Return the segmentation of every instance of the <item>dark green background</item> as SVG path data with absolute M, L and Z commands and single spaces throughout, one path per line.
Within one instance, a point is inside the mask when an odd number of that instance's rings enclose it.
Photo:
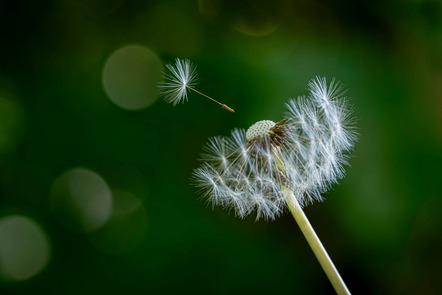
M 332 288 L 290 214 L 286 214 L 274 222 L 243 220 L 220 208 L 212 209 L 200 200 L 189 180 L 192 170 L 198 166 L 198 154 L 209 136 L 228 134 L 234 127 L 245 128 L 262 119 L 281 120 L 287 98 L 305 94 L 308 81 L 316 76 L 335 77 L 346 85 L 353 104 L 360 135 L 345 179 L 325 196 L 326 201 L 308 207 L 304 210 L 353 294 L 436 294 L 442 291 L 440 281 L 442 256 L 441 215 L 442 7 L 439 1 L 181 1 L 68 0 L 62 1 L 0 1 L 0 95 L 3 101 L 14 101 L 21 111 L 13 119 L 7 107 L 0 109 L 0 138 L 0 216 L 21 215 L 30 217 L 40 225 L 49 239 L 51 255 L 48 266 L 34 278 L 20 282 L 1 280 L 0 294 L 333 294 Z M 62 173 L 76 167 L 86 167 L 98 173 L 112 189 L 129 192 L 141 200 L 147 213 L 147 230 L 141 229 L 135 219 L 107 233 L 116 243 L 125 239 L 128 230 L 140 236 L 134 246 L 115 254 L 106 254 L 90 243 L 93 235 L 71 231 L 55 217 L 49 205 L 52 184 Z M 178 57 L 189 57 L 198 67 L 200 90 L 219 99 L 236 110 L 234 115 L 203 98 L 191 93 L 189 102 L 174 108 L 160 99 L 145 109 L 130 112 L 109 101 L 102 84 L 102 70 L 113 51 L 128 44 L 139 44 L 153 51 L 165 65 Z

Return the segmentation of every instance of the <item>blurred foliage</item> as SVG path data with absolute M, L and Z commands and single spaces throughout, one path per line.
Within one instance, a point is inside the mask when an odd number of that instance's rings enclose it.
M 31 252 L 35 231 L 43 244 L 49 241 L 50 257 L 47 265 L 41 264 L 42 271 L 27 280 L 11 280 L 3 273 L 0 285 L 1 294 L 316 294 L 333 294 L 332 288 L 289 213 L 274 222 L 254 222 L 253 217 L 242 221 L 223 209 L 206 207 L 189 184 L 190 171 L 198 166 L 198 155 L 207 137 L 227 134 L 235 127 L 244 128 L 261 119 L 281 120 L 286 99 L 306 94 L 307 81 L 316 76 L 335 77 L 347 86 L 361 135 L 347 172 L 348 176 L 326 196 L 327 202 L 307 207 L 306 213 L 353 294 L 438 294 L 442 292 L 439 265 L 442 258 L 440 171 L 442 140 L 442 6 L 440 1 L 232 1 L 218 0 L 180 1 L 76 0 L 46 1 L 1 1 L 0 9 L 0 223 L 14 215 L 27 216 L 31 234 L 16 239 L 30 244 L 20 250 Z M 131 111 L 121 108 L 109 99 L 103 86 L 103 70 L 110 56 L 121 47 L 135 44 L 145 48 L 165 65 L 177 57 L 188 57 L 198 66 L 200 90 L 219 99 L 237 111 L 233 115 L 192 94 L 188 103 L 174 107 L 159 100 L 145 108 Z M 106 213 L 107 223 L 95 232 L 70 231 L 49 204 L 55 181 L 67 171 L 79 167 L 90 169 L 114 196 L 113 213 Z M 3 246 L 10 236 L 0 237 L 0 269 L 3 255 L 9 255 Z M 25 268 L 27 255 L 18 260 Z

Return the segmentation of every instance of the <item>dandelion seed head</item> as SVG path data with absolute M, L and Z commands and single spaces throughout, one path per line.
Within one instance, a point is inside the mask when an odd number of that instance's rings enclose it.
M 246 133 L 246 137 L 248 141 L 261 137 L 269 136 L 271 132 L 271 130 L 275 125 L 276 123 L 272 121 L 268 120 L 263 120 L 258 122 L 257 122 L 248 128 L 247 132 Z
M 351 109 L 342 94 L 340 84 L 333 81 L 327 85 L 325 78 L 316 78 L 309 83 L 310 96 L 290 100 L 286 105 L 288 110 L 284 119 L 276 123 L 269 120 L 258 121 L 246 130 L 235 128 L 229 138 L 219 137 L 211 138 L 205 147 L 202 158 L 205 162 L 201 168 L 196 169 L 193 176 L 196 183 L 214 205 L 221 205 L 228 209 L 233 209 L 236 215 L 243 218 L 256 211 L 256 219 L 273 219 L 280 215 L 287 206 L 284 196 L 287 190 L 292 191 L 298 202 L 303 206 L 323 200 L 321 193 L 325 192 L 345 174 L 344 165 L 348 164 L 348 157 L 346 153 L 352 149 L 357 136 L 351 115 Z

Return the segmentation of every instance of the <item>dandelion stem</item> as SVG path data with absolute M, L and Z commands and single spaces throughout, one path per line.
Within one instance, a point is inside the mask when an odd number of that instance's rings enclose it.
M 226 105 L 221 103 L 214 99 L 202 93 L 191 87 L 186 85 L 187 88 L 207 98 L 215 102 L 221 106 L 223 108 L 233 113 L 235 112 L 234 110 Z
M 334 288 L 337 294 L 342 295 L 347 295 L 351 294 L 345 284 L 333 263 L 311 225 L 298 202 L 292 191 L 288 189 L 286 189 L 285 197 L 290 210 L 297 223 L 318 260 L 330 281 Z

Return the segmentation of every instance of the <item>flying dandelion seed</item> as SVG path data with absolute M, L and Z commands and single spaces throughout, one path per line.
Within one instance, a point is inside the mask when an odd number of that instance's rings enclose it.
M 231 137 L 215 137 L 210 139 L 204 150 L 202 167 L 195 170 L 193 176 L 195 183 L 214 205 L 219 205 L 235 211 L 236 215 L 242 218 L 256 211 L 256 219 L 275 219 L 287 208 L 291 211 L 336 290 L 340 294 L 350 294 L 303 212 L 302 207 L 315 201 L 323 201 L 321 193 L 325 192 L 345 174 L 344 167 L 347 163 L 348 157 L 347 152 L 353 149 L 356 134 L 351 115 L 351 111 L 343 95 L 340 84 L 332 81 L 328 86 L 325 79 L 319 77 L 309 83 L 310 96 L 290 100 L 286 105 L 288 110 L 284 119 L 276 123 L 269 120 L 260 121 L 252 125 L 248 130 L 236 129 L 232 131 Z
M 221 103 L 214 99 L 200 92 L 195 89 L 197 77 L 196 68 L 187 58 L 185 60 L 177 58 L 174 66 L 170 64 L 166 65 L 166 68 L 171 72 L 168 74 L 164 74 L 165 82 L 161 82 L 158 86 L 160 89 L 160 95 L 162 95 L 167 103 L 171 103 L 175 106 L 180 103 L 188 102 L 188 91 L 193 91 L 213 101 L 218 104 L 223 108 L 231 112 L 234 112 L 234 110 L 226 105 Z

